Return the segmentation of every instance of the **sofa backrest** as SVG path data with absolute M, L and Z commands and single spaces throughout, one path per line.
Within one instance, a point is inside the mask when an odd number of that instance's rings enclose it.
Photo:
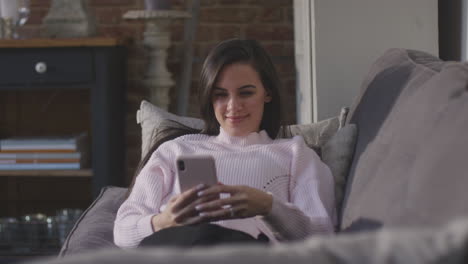
M 358 136 L 354 159 L 348 178 L 347 187 L 343 209 L 341 213 L 341 230 L 357 230 L 370 229 L 383 226 L 424 226 L 443 224 L 454 218 L 468 215 L 468 123 L 468 66 L 462 63 L 444 62 L 433 56 L 422 52 L 399 49 L 391 49 L 375 62 L 365 80 L 360 94 L 350 111 L 348 122 L 358 124 Z

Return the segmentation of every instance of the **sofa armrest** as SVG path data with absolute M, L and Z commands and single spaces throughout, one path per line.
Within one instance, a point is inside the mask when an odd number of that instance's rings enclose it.
M 197 248 L 182 251 L 176 248 L 149 248 L 129 250 L 118 250 L 112 249 L 75 255 L 67 258 L 54 260 L 48 259 L 36 261 L 36 264 L 48 263 L 55 264 L 92 263 L 167 263 L 178 264 L 182 263 L 199 264 L 224 263 L 222 264 L 247 263 L 293 263 L 297 264 L 306 263 L 406 263 L 465 263 L 468 250 L 467 244 L 468 238 L 468 219 L 463 219 L 439 228 L 428 228 L 384 229 L 377 231 L 346 234 L 342 234 L 330 237 L 313 237 L 301 242 L 268 246 L 239 245 L 204 248 Z

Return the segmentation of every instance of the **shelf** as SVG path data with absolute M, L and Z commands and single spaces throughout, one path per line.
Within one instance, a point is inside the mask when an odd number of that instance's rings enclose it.
M 125 39 L 112 38 L 108 37 L 93 37 L 89 38 L 42 38 L 20 39 L 0 39 L 0 48 L 34 48 L 71 47 L 109 47 L 113 46 L 126 45 L 129 41 Z
M 82 169 L 80 170 L 4 170 L 0 170 L 0 177 L 4 176 L 17 177 L 15 176 L 21 177 L 19 176 L 28 177 L 34 176 L 43 177 L 92 177 L 93 173 L 91 169 Z

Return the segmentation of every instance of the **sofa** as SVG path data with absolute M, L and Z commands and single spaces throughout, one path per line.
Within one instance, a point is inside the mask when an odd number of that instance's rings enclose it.
M 112 242 L 112 224 L 117 209 L 124 199 L 125 188 L 106 187 L 74 227 L 62 249 L 59 258 L 38 260 L 34 263 L 254 263 L 468 263 L 468 65 L 460 62 L 446 62 L 424 52 L 404 49 L 391 49 L 376 60 L 365 77 L 360 91 L 344 120 L 339 120 L 347 126 L 353 124 L 358 132 L 349 134 L 353 140 L 335 140 L 339 130 L 332 136 L 327 136 L 321 146 L 321 151 L 326 151 L 335 137 L 334 145 L 346 144 L 353 149 L 340 157 L 346 150 L 335 149 L 335 159 L 342 163 L 339 167 L 346 177 L 342 180 L 343 194 L 338 203 L 339 224 L 335 235 L 324 236 L 316 235 L 302 241 L 295 241 L 271 246 L 257 245 L 235 245 L 206 248 L 202 247 L 182 250 L 177 248 L 151 248 L 127 250 L 117 249 Z M 90 229 L 90 224 L 102 224 L 102 228 Z M 77 239 L 78 232 L 82 238 Z

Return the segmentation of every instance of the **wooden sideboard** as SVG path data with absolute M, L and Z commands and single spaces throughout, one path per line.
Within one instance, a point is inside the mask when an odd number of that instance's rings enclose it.
M 0 40 L 0 138 L 15 136 L 43 136 L 87 132 L 90 137 L 91 168 L 82 170 L 18 171 L 0 171 L 0 217 L 7 216 L 18 217 L 27 213 L 52 213 L 55 209 L 65 208 L 86 207 L 99 192 L 101 188 L 108 185 L 123 186 L 125 182 L 125 160 L 126 72 L 126 49 L 124 43 L 114 38 L 78 38 L 74 39 L 46 39 Z

